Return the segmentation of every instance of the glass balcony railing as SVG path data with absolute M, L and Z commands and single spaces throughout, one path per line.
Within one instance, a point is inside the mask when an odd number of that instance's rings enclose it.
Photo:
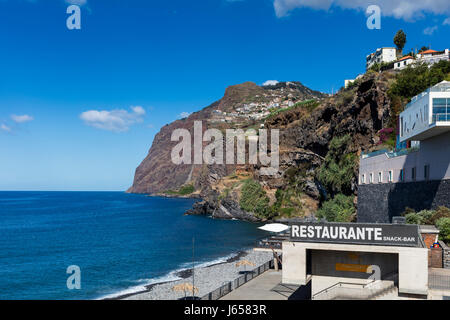
M 437 122 L 450 122 L 450 113 L 440 113 L 436 114 L 433 114 L 432 119 L 432 124 L 435 124 Z
M 431 93 L 432 92 L 450 92 L 450 83 L 442 83 L 430 88 Z

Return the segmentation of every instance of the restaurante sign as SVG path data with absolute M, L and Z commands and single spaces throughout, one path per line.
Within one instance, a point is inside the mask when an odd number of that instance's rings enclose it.
M 374 224 L 335 223 L 296 223 L 291 225 L 290 237 L 291 241 L 314 242 L 322 242 L 337 243 L 386 245 L 391 246 L 417 246 L 419 243 L 419 231 L 417 225 Z

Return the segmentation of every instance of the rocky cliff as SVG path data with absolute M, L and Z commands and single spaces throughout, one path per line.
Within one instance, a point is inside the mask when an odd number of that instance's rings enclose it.
M 247 83 L 227 88 L 224 97 L 203 110 L 165 126 L 156 136 L 148 155 L 137 169 L 133 185 L 128 191 L 134 193 L 163 194 L 182 195 L 187 193 L 182 191 L 190 188 L 188 195 L 203 198 L 187 213 L 211 215 L 218 218 L 235 218 L 253 221 L 265 219 L 261 214 L 245 210 L 249 205 L 243 205 L 243 193 L 247 194 L 250 189 L 248 181 L 256 181 L 265 195 L 259 199 L 261 192 L 254 196 L 254 202 L 265 200 L 267 207 L 277 208 L 275 217 L 309 216 L 316 211 L 326 191 L 317 178 L 317 171 L 323 164 L 333 137 L 348 135 L 353 139 L 347 151 L 359 154 L 363 150 L 371 149 L 379 142 L 378 131 L 384 127 L 391 119 L 389 98 L 387 94 L 390 78 L 388 73 L 367 75 L 352 88 L 343 90 L 332 97 L 305 87 L 299 82 L 288 82 L 266 87 L 257 86 L 253 83 Z M 179 142 L 171 142 L 171 135 L 174 129 L 185 128 L 192 133 L 194 121 L 202 121 L 203 129 L 216 128 L 223 130 L 230 128 L 254 129 L 263 128 L 280 130 L 280 167 L 277 174 L 271 176 L 261 175 L 262 165 L 173 165 L 170 155 L 172 147 Z M 352 187 L 356 195 L 356 170 Z

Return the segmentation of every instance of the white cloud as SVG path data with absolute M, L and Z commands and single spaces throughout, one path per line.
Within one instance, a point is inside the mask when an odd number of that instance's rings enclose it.
M 450 25 L 450 17 L 448 18 L 446 18 L 443 23 L 443 25 Z
M 333 7 L 339 7 L 343 9 L 353 9 L 363 11 L 365 11 L 369 5 L 377 4 L 381 9 L 382 15 L 389 16 L 399 19 L 410 20 L 416 19 L 422 17 L 425 13 L 442 14 L 446 14 L 450 13 L 450 1 L 446 0 L 379 0 L 374 3 L 374 0 L 274 0 L 274 8 L 277 16 L 282 17 L 288 15 L 291 10 L 304 7 L 320 10 L 328 10 Z
M 64 1 L 68 4 L 82 6 L 86 4 L 87 2 L 87 0 L 66 0 Z
M 181 119 L 189 117 L 191 113 L 187 112 L 181 112 L 178 116 L 179 119 Z
M 0 129 L 3 131 L 10 133 L 12 130 L 11 128 L 6 125 L 2 123 L 0 126 Z
M 24 115 L 11 115 L 11 118 L 14 122 L 19 123 L 23 123 L 28 122 L 34 120 L 34 118 L 33 117 L 26 114 Z
M 80 117 L 85 123 L 87 125 L 100 129 L 116 132 L 123 132 L 128 131 L 131 125 L 138 123 L 143 121 L 143 118 L 146 112 L 141 106 L 131 107 L 132 112 L 127 111 L 122 109 L 113 110 L 109 111 L 105 110 L 90 110 L 82 113 Z
M 279 83 L 279 81 L 275 80 L 268 80 L 261 85 L 263 86 L 268 86 L 275 85 Z
M 438 28 L 438 26 L 434 26 L 432 27 L 428 27 L 424 29 L 423 33 L 426 35 L 432 35 Z

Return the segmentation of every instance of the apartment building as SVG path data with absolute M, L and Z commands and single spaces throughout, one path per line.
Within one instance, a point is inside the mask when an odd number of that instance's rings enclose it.
M 362 155 L 360 161 L 358 197 L 358 221 L 365 222 L 390 222 L 393 216 L 398 216 L 408 207 L 418 210 L 435 208 L 442 205 L 450 208 L 450 82 L 444 81 L 415 96 L 400 115 L 399 142 L 406 142 L 414 141 L 417 147 L 395 151 L 384 150 Z

